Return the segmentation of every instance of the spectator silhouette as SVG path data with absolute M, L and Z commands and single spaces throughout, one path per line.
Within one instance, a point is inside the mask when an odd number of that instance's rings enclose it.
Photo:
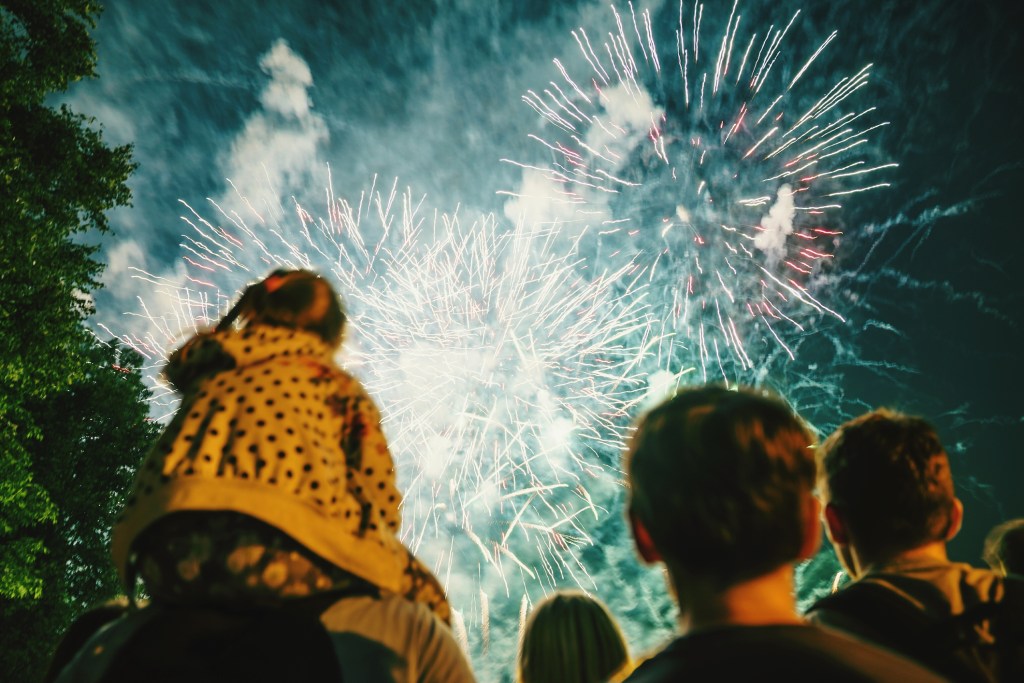
M 938 680 L 935 676 L 905 659 L 850 638 L 808 625 L 796 614 L 793 564 L 816 553 L 821 535 L 818 504 L 812 493 L 815 475 L 811 435 L 798 417 L 780 400 L 755 390 L 707 386 L 682 391 L 641 418 L 625 456 L 629 490 L 628 512 L 638 552 L 645 561 L 664 563 L 679 607 L 680 636 L 639 666 L 627 680 L 634 683 L 689 680 L 754 680 L 911 681 Z
M 1014 519 L 999 524 L 990 531 L 985 540 L 983 550 L 983 559 L 992 569 L 1003 575 L 1014 575 L 1024 577 L 1024 519 Z
M 204 651 L 202 668 L 238 674 L 244 664 L 265 675 L 283 663 L 287 678 L 302 679 L 298 664 L 320 657 L 316 670 L 332 674 L 339 664 L 347 680 L 472 680 L 467 663 L 445 624 L 450 612 L 441 585 L 398 539 L 401 496 L 376 406 L 358 381 L 332 360 L 343 340 L 346 318 L 340 299 L 324 278 L 305 270 L 279 270 L 246 289 L 214 330 L 197 334 L 171 355 L 164 374 L 183 397 L 179 411 L 142 464 L 111 538 L 114 562 L 131 597 L 140 578 L 152 600 L 149 607 L 132 611 L 96 637 L 67 668 L 88 673 L 122 671 L 146 678 L 138 669 L 171 652 L 177 659 L 160 663 L 165 668 L 189 663 L 183 652 Z M 293 651 L 315 641 L 323 645 L 306 658 Z M 206 648 L 200 638 L 232 646 Z
M 946 544 L 960 529 L 964 507 L 955 494 L 949 460 L 932 425 L 920 418 L 880 409 L 846 422 L 819 447 L 819 489 L 829 539 L 853 583 L 813 605 L 808 616 L 812 621 L 862 637 L 908 655 L 954 680 L 1023 680 L 1020 621 L 1023 616 L 1020 583 L 1004 579 L 996 572 L 949 561 Z
M 518 683 L 600 683 L 623 673 L 629 666 L 630 660 L 626 642 L 614 618 L 602 602 L 580 591 L 560 591 L 549 596 L 535 606 L 524 629 L 518 659 Z

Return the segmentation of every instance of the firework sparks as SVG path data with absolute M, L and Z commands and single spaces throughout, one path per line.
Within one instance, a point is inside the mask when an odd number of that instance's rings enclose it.
M 669 22 L 645 9 L 611 10 L 613 29 L 604 36 L 580 26 L 565 41 L 577 54 L 556 59 L 554 81 L 522 98 L 546 123 L 530 140 L 549 157 L 546 163 L 507 160 L 523 169 L 523 185 L 508 195 L 507 224 L 490 215 L 468 218 L 431 211 L 408 191 L 374 185 L 350 201 L 335 196 L 329 182 L 324 211 L 247 200 L 240 192 L 204 213 L 185 205 L 187 229 L 178 272 L 163 278 L 137 271 L 154 293 L 135 313 L 151 323 L 148 335 L 121 337 L 149 360 L 157 417 L 173 413 L 177 397 L 157 376 L 160 363 L 188 334 L 215 323 L 241 288 L 276 267 L 305 267 L 325 273 L 342 286 L 352 330 L 340 359 L 362 379 L 381 407 L 405 496 L 403 535 L 450 589 L 458 638 L 468 649 L 470 637 L 499 657 L 505 621 L 523 626 L 529 594 L 568 584 L 594 587 L 585 555 L 621 495 L 616 468 L 628 418 L 690 378 L 756 382 L 767 366 L 797 357 L 801 337 L 829 318 L 843 319 L 829 304 L 827 268 L 845 228 L 839 218 L 844 203 L 883 189 L 893 164 L 881 159 L 872 137 L 887 125 L 865 98 L 871 65 L 840 78 L 822 76 L 820 66 L 839 42 L 835 31 L 808 46 L 786 42 L 800 28 L 800 11 L 767 28 L 751 25 L 738 2 L 717 17 L 698 3 L 670 11 Z M 823 394 L 816 365 L 788 389 Z M 624 587 L 631 600 L 647 594 Z
M 633 378 L 650 336 L 650 321 L 639 271 L 631 264 L 597 273 L 578 254 L 585 231 L 566 249 L 553 230 L 499 225 L 494 216 L 482 216 L 466 228 L 456 215 L 428 214 L 409 192 L 399 193 L 396 185 L 380 190 L 374 185 L 352 204 L 328 191 L 326 216 L 319 218 L 296 204 L 294 221 L 277 222 L 245 201 L 246 214 L 216 206 L 216 219 L 207 219 L 191 208 L 185 219 L 191 229 L 184 242 L 185 275 L 178 284 L 140 273 L 171 306 L 159 317 L 143 302 L 142 313 L 154 323 L 151 336 L 123 338 L 155 363 L 150 372 L 162 410 L 173 411 L 176 399 L 155 374 L 155 364 L 189 332 L 215 323 L 238 290 L 274 267 L 304 267 L 331 275 L 345 296 L 352 329 L 340 359 L 361 378 L 382 407 L 384 425 L 404 490 L 405 541 L 434 565 L 442 579 L 450 578 L 454 563 L 476 557 L 480 570 L 494 572 L 507 587 L 510 580 L 556 586 L 569 577 L 582 585 L 593 585 L 576 551 L 591 542 L 585 520 L 599 514 L 589 488 L 616 479 L 614 464 L 632 409 L 645 396 L 646 384 Z
M 530 136 L 550 157 L 547 165 L 504 160 L 523 168 L 524 188 L 512 193 L 507 210 L 539 221 L 559 219 L 564 227 L 593 226 L 622 254 L 643 265 L 656 297 L 667 301 L 658 362 L 675 366 L 700 365 L 702 378 L 748 379 L 774 357 L 795 358 L 790 339 L 805 333 L 823 315 L 843 319 L 814 292 L 843 232 L 836 225 L 843 198 L 888 187 L 884 174 L 898 164 L 879 162 L 870 136 L 888 123 L 875 121 L 876 107 L 860 105 L 872 65 L 830 82 L 815 74 L 815 67 L 839 33 L 833 32 L 816 45 L 789 46 L 786 39 L 800 20 L 800 10 L 767 30 L 746 26 L 737 0 L 710 44 L 703 36 L 713 18 L 705 16 L 703 3 L 680 4 L 671 21 L 657 20 L 628 4 L 628 14 L 613 7 L 614 29 L 598 42 L 581 26 L 570 33 L 579 52 L 576 69 L 554 59 L 559 77 L 541 91 L 527 90 L 522 99 L 546 122 L 545 133 Z

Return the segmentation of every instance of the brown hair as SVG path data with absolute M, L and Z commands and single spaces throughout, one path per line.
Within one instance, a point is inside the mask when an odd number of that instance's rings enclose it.
M 630 488 L 629 510 L 647 529 L 657 549 L 669 564 L 725 587 L 769 572 L 798 558 L 805 544 L 804 505 L 811 495 L 814 482 L 813 436 L 798 416 L 780 399 L 765 392 L 746 388 L 732 390 L 719 386 L 704 386 L 683 390 L 648 413 L 640 421 L 625 458 Z
M 250 324 L 261 324 L 306 330 L 315 333 L 328 344 L 334 346 L 340 345 L 346 321 L 346 314 L 339 296 L 325 279 L 310 271 L 278 269 L 260 282 L 246 288 L 237 302 L 217 325 L 217 331 L 227 329 L 238 321 L 244 326 Z
M 605 681 L 629 664 L 629 655 L 624 638 L 614 618 L 602 602 L 580 591 L 561 591 L 551 595 L 536 605 L 528 620 L 521 639 L 518 663 L 518 678 L 520 683 L 595 683 Z
M 948 458 L 933 427 L 925 420 L 885 409 L 878 409 L 849 421 L 838 428 L 819 448 L 819 487 L 825 500 L 839 510 L 852 536 L 863 551 L 873 554 L 884 554 L 912 549 L 928 542 L 945 539 L 953 522 L 951 512 L 955 504 L 954 488 Z

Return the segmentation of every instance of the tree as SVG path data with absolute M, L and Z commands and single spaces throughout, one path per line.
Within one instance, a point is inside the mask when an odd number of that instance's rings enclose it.
M 76 381 L 69 388 L 45 399 L 32 401 L 26 406 L 43 437 L 28 445 L 37 484 L 49 493 L 59 510 L 56 525 L 41 525 L 26 532 L 39 535 L 48 553 L 39 570 L 44 587 L 38 599 L 0 600 L 0 618 L 5 634 L 0 656 L 0 680 L 38 680 L 43 674 L 59 638 L 72 620 L 85 609 L 102 603 L 122 593 L 109 554 L 109 533 L 138 464 L 160 428 L 147 418 L 147 391 L 138 369 L 143 359 L 131 349 L 87 340 L 80 352 L 86 361 Z
M 39 558 L 46 550 L 45 527 L 57 520 L 59 502 L 42 486 L 30 455 L 43 435 L 29 407 L 81 382 L 86 372 L 85 358 L 93 340 L 82 322 L 93 312 L 87 293 L 97 288 L 102 265 L 94 257 L 97 247 L 81 243 L 82 235 L 108 232 L 107 210 L 131 202 L 126 180 L 133 169 L 130 146 L 107 148 L 93 120 L 70 111 L 66 106 L 48 107 L 46 98 L 80 79 L 95 76 L 96 54 L 89 32 L 100 10 L 98 4 L 84 0 L 0 0 L 0 279 L 0 599 L 39 598 L 44 587 Z

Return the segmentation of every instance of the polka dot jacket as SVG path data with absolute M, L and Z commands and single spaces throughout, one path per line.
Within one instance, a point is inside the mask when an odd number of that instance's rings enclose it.
M 178 413 L 143 462 L 123 510 L 113 530 L 112 551 L 118 571 L 126 578 L 133 543 L 150 524 L 176 511 L 231 511 L 248 515 L 276 527 L 325 560 L 386 590 L 429 603 L 445 620 L 449 609 L 437 580 L 398 540 L 401 495 L 396 487 L 393 462 L 381 429 L 379 411 L 360 383 L 333 363 L 333 350 L 312 333 L 280 327 L 249 325 L 244 329 L 198 334 L 170 357 L 166 375 L 184 395 Z

